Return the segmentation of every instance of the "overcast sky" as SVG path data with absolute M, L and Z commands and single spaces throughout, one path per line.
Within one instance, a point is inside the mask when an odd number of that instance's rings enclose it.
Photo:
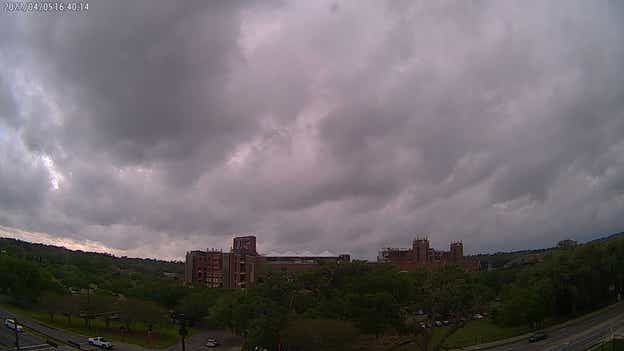
M 261 251 L 348 252 L 359 258 L 374 258 L 381 246 L 406 247 L 417 234 L 428 234 L 435 248 L 447 248 L 450 240 L 462 240 L 468 253 L 552 246 L 565 237 L 584 241 L 624 229 L 624 7 L 622 1 L 305 1 L 91 1 L 83 14 L 0 12 L 0 234 L 137 256 L 179 258 L 190 249 L 225 248 L 236 234 L 256 234 Z

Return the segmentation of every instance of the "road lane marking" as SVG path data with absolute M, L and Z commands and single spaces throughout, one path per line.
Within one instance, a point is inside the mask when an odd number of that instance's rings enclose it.
M 597 334 L 602 334 L 602 332 L 595 333 L 600 329 L 603 328 L 610 324 L 614 324 L 618 322 L 622 322 L 624 319 L 621 318 L 621 316 L 615 316 L 615 317 L 596 325 L 591 328 L 585 330 L 585 331 L 575 335 L 570 336 L 566 338 L 568 344 L 572 343 L 576 344 L 581 343 L 586 344 L 588 338 L 593 338 Z M 560 344 L 544 349 L 544 351 L 554 351 L 564 344 Z

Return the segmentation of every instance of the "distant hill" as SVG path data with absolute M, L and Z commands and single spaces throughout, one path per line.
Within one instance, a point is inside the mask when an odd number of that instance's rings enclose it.
M 613 234 L 606 237 L 595 239 L 591 241 L 587 242 L 589 243 L 606 241 L 619 238 L 622 237 L 624 237 L 624 232 L 620 232 L 620 233 Z
M 28 242 L 10 238 L 0 238 L 0 254 L 5 254 L 35 262 L 42 266 L 49 268 L 54 277 L 58 279 L 64 286 L 73 286 L 80 287 L 99 283 L 100 286 L 115 288 L 114 283 L 120 280 L 126 281 L 122 290 L 126 290 L 141 281 L 165 282 L 182 278 L 184 273 L 184 263 L 149 259 L 118 257 L 109 254 L 71 250 L 62 247 Z M 482 269 L 502 267 L 513 261 L 522 261 L 523 257 L 542 256 L 558 247 L 540 249 L 526 250 L 471 255 L 470 257 L 481 261 Z M 618 238 L 624 237 L 624 231 L 590 241 L 584 244 L 607 241 Z M 135 284 L 127 284 L 128 276 Z
M 480 261 L 482 269 L 486 269 L 491 265 L 492 268 L 498 268 L 503 267 L 507 264 L 511 264 L 514 262 L 533 261 L 534 258 L 541 257 L 554 250 L 558 249 L 558 247 L 554 247 L 541 249 L 525 250 L 505 252 L 499 252 L 491 254 L 481 254 L 471 255 L 470 257 Z M 621 233 L 612 234 L 605 237 L 596 239 L 581 244 L 579 245 L 584 245 L 593 243 L 604 242 L 622 237 L 624 237 L 624 232 L 619 232 Z
M 156 300 L 161 300 L 163 289 L 174 290 L 182 286 L 181 282 L 184 272 L 184 264 L 180 262 L 173 262 L 150 259 L 119 257 L 108 254 L 70 250 L 62 247 L 28 242 L 10 238 L 0 238 L 0 255 L 12 257 L 33 263 L 42 270 L 51 275 L 54 280 L 63 288 L 84 288 L 97 286 L 98 290 Z
M 508 252 L 499 252 L 492 254 L 483 254 L 473 255 L 469 257 L 479 260 L 481 263 L 481 269 L 487 269 L 491 265 L 492 268 L 499 268 L 504 266 L 508 263 L 514 261 L 522 260 L 523 257 L 539 255 L 543 255 L 555 249 L 554 247 L 552 248 L 529 250 L 525 250 Z
M 113 264 L 121 269 L 128 269 L 146 273 L 153 273 L 165 271 L 183 273 L 183 262 L 167 261 L 152 259 L 121 257 L 117 257 L 109 254 L 92 252 L 87 252 L 80 250 L 71 250 L 63 247 L 29 242 L 11 238 L 0 238 L 0 250 L 6 251 L 5 253 L 21 258 L 29 258 L 40 262 L 59 263 L 68 263 L 87 264 L 94 260 L 98 260 L 107 265 Z

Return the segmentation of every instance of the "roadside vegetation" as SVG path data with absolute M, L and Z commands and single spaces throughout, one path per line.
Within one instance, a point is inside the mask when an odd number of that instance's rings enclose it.
M 96 318 L 90 319 L 87 325 L 84 319 L 78 315 L 70 316 L 69 314 L 61 313 L 52 318 L 43 306 L 38 306 L 25 309 L 11 305 L 4 305 L 3 307 L 14 313 L 28 317 L 53 327 L 70 331 L 87 336 L 101 336 L 111 340 L 120 341 L 145 347 L 158 349 L 170 346 L 179 340 L 177 329 L 169 321 L 166 317 L 159 319 L 157 323 L 143 321 L 144 318 L 138 317 L 131 322 L 131 329 L 127 330 L 126 321 L 115 318 L 107 320 L 103 318 Z
M 619 339 L 621 340 L 613 340 L 605 342 L 602 343 L 591 348 L 589 351 L 620 351 L 624 350 L 624 340 Z
M 513 327 L 506 327 L 495 323 L 490 319 L 475 320 L 466 323 L 465 327 L 459 330 L 447 340 L 446 345 L 450 348 L 458 348 L 463 346 L 486 343 L 508 338 L 524 334 L 530 331 L 529 327 L 524 325 Z
M 543 252 L 542 260 L 534 264 L 506 267 L 498 254 L 497 268 L 489 271 L 467 272 L 452 266 L 433 271 L 400 272 L 390 266 L 356 261 L 348 264 L 328 265 L 294 276 L 287 276 L 277 273 L 268 274 L 253 288 L 241 290 L 187 288 L 171 277 L 182 273 L 183 265 L 178 263 L 120 258 L 54 248 L 49 256 L 44 247 L 29 248 L 32 244 L 0 240 L 0 280 L 7 283 L 0 286 L 0 294 L 11 297 L 11 303 L 35 319 L 87 335 L 101 335 L 121 341 L 121 327 L 125 328 L 124 341 L 161 348 L 176 341 L 176 328 L 170 319 L 169 311 L 184 313 L 191 325 L 215 328 L 226 328 L 244 337 L 246 348 L 261 346 L 269 349 L 298 350 L 414 350 L 427 351 L 487 342 L 518 335 L 566 320 L 615 302 L 624 289 L 624 236 L 577 246 L 568 246 Z
M 117 341 L 127 342 L 147 347 L 158 348 L 169 346 L 178 341 L 177 328 L 170 318 L 169 310 L 174 309 L 184 297 L 194 290 L 182 286 L 183 264 L 179 262 L 168 262 L 156 260 L 116 257 L 110 255 L 69 250 L 57 247 L 0 238 L 0 291 L 4 307 L 49 325 L 89 336 L 98 335 Z

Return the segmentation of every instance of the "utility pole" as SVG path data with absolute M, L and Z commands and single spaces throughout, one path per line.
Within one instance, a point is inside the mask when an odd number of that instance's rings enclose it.
M 185 351 L 185 338 L 188 334 L 188 331 L 186 327 L 186 318 L 184 314 L 180 314 L 173 312 L 172 315 L 172 319 L 180 325 L 179 332 L 180 338 L 181 336 L 181 341 L 182 351 Z
M 15 341 L 16 349 L 19 350 L 20 350 L 19 339 L 19 334 L 18 327 L 19 325 L 17 319 L 14 319 L 14 323 Z
M 180 321 L 181 327 L 180 325 L 179 333 L 181 337 L 182 347 L 182 351 L 185 351 L 185 337 L 188 333 L 187 329 L 186 328 L 186 323 L 183 315 L 182 314 L 182 318 Z

